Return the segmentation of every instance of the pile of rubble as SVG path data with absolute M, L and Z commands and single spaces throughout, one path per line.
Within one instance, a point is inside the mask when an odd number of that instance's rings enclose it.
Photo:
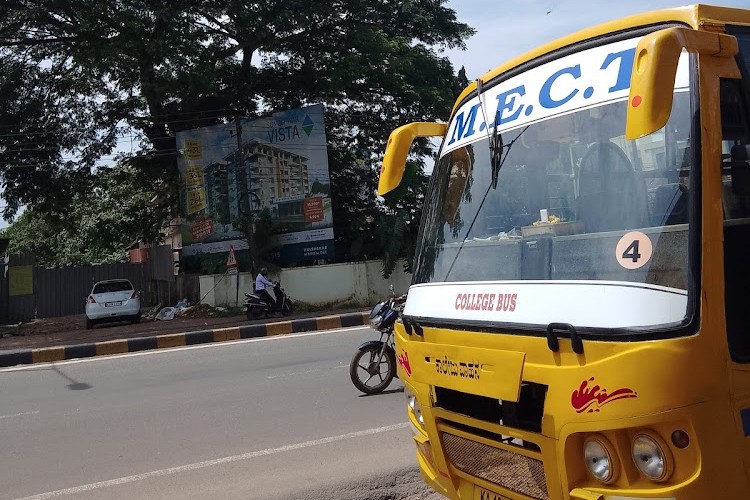
M 225 310 L 224 308 L 215 308 L 206 304 L 189 305 L 187 300 L 183 299 L 174 306 L 168 306 L 164 307 L 161 303 L 147 311 L 143 313 L 143 317 L 147 319 L 166 321 L 174 319 L 175 317 L 198 318 L 205 318 L 217 316 L 217 312 Z
M 206 304 L 196 304 L 198 305 L 189 306 L 184 308 L 179 311 L 179 316 L 182 316 L 192 318 L 202 318 L 215 316 L 216 310 L 218 309 Z

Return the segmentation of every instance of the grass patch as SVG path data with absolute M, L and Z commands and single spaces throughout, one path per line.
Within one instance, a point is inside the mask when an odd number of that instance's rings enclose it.
M 365 306 L 354 300 L 347 300 L 345 301 L 330 302 L 317 304 L 312 304 L 301 302 L 295 302 L 295 313 L 322 312 L 329 312 L 352 309 L 363 309 Z
M 244 307 L 229 307 L 227 308 L 221 307 L 219 308 L 214 308 L 211 312 L 211 317 L 228 317 L 241 316 L 245 314 L 245 310 Z

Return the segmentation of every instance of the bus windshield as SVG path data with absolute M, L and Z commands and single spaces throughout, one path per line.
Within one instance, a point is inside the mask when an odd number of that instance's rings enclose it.
M 454 115 L 432 177 L 424 211 L 412 290 L 422 299 L 410 301 L 406 312 L 418 317 L 547 326 L 551 322 L 571 323 L 577 327 L 653 329 L 680 326 L 689 320 L 689 237 L 693 191 L 691 184 L 691 126 L 693 121 L 688 56 L 683 54 L 678 71 L 671 117 L 665 128 L 633 142 L 624 139 L 629 72 L 637 39 L 630 39 L 565 56 L 504 80 L 462 104 Z

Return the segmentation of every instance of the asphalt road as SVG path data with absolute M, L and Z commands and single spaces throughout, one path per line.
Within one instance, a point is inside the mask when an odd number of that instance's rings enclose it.
M 363 397 L 350 383 L 347 363 L 360 342 L 373 338 L 371 329 L 360 328 L 217 344 L 0 370 L 0 498 L 130 499 L 135 498 L 185 499 L 389 498 L 438 499 L 420 482 L 406 418 L 402 388 L 397 379 L 382 395 Z

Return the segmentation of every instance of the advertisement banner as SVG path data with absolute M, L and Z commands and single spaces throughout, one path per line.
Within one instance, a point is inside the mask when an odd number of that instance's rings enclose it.
M 248 246 L 242 228 L 243 219 L 255 226 L 261 220 L 270 221 L 272 241 L 256 242 L 256 247 L 265 249 L 272 248 L 279 265 L 303 264 L 322 259 L 329 260 L 333 258 L 332 214 L 323 104 L 276 113 L 270 117 L 211 126 L 177 133 L 181 182 L 180 196 L 181 200 L 183 249 L 181 267 L 186 272 L 223 272 L 224 258 L 214 254 L 225 252 L 231 245 L 237 252 L 241 271 Z
M 305 198 L 303 206 L 304 218 L 306 222 L 318 222 L 323 221 L 325 217 L 323 200 L 322 196 L 311 196 L 313 197 Z

